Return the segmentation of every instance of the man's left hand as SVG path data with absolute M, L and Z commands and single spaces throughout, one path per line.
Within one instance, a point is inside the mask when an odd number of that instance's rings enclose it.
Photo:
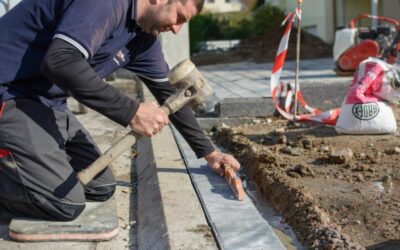
M 232 168 L 233 168 L 235 172 L 240 168 L 240 163 L 231 155 L 223 153 L 219 151 L 216 150 L 204 157 L 207 161 L 210 168 L 222 177 L 224 174 L 223 164 L 230 164 Z

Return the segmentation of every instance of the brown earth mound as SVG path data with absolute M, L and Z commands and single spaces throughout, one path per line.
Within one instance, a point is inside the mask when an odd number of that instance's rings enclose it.
M 274 62 L 276 54 L 282 35 L 284 31 L 284 27 L 277 27 L 267 30 L 262 36 L 252 36 L 241 41 L 241 43 L 236 47 L 228 51 L 213 51 L 190 56 L 193 62 L 198 65 L 202 65 L 222 63 L 227 63 L 243 61 L 253 61 L 258 63 L 267 62 Z M 307 59 L 332 57 L 332 46 L 326 43 L 319 38 L 303 31 L 302 30 L 301 36 L 300 59 Z M 292 27 L 291 35 L 289 41 L 289 47 L 287 56 L 287 60 L 295 60 L 296 56 L 296 45 L 297 29 Z
M 338 135 L 333 127 L 312 123 L 295 124 L 279 118 L 259 119 L 253 124 L 235 127 L 220 126 L 213 132 L 216 142 L 228 149 L 241 161 L 249 180 L 255 182 L 261 193 L 270 201 L 297 233 L 299 240 L 303 242 L 308 249 L 400 249 L 400 134 L 366 136 L 347 135 Z M 399 124 L 400 108 L 396 107 L 394 110 Z

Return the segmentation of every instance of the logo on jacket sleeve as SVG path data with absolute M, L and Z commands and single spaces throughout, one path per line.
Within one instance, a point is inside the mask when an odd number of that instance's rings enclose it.
M 118 51 L 114 58 L 114 61 L 119 65 L 124 63 L 125 61 L 125 56 L 123 52 L 122 51 L 121 49 L 120 51 Z

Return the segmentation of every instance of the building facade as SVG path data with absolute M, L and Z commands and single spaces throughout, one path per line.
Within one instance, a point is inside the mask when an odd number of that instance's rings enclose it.
M 240 0 L 205 0 L 204 9 L 204 10 L 214 13 L 231 12 L 238 11 L 242 10 L 242 2 L 241 4 Z
M 350 20 L 361 14 L 372 14 L 394 18 L 400 20 L 400 0 L 303 0 L 302 9 L 303 10 L 302 29 L 306 30 L 311 33 L 319 37 L 327 43 L 333 43 L 336 28 L 348 26 Z M 286 12 L 294 12 L 298 1 L 292 0 L 265 0 L 265 2 L 275 5 L 281 8 Z

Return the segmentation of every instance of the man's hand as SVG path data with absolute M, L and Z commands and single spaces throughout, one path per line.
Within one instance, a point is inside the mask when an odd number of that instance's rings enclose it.
M 236 171 L 240 168 L 240 163 L 231 155 L 220 152 L 216 150 L 204 157 L 207 161 L 211 169 L 221 176 L 225 175 L 224 174 L 223 164 L 230 164 L 232 168 Z
M 167 114 L 154 102 L 145 102 L 141 103 L 135 115 L 129 124 L 132 130 L 142 135 L 151 137 L 159 132 L 163 127 L 169 123 L 169 120 Z

